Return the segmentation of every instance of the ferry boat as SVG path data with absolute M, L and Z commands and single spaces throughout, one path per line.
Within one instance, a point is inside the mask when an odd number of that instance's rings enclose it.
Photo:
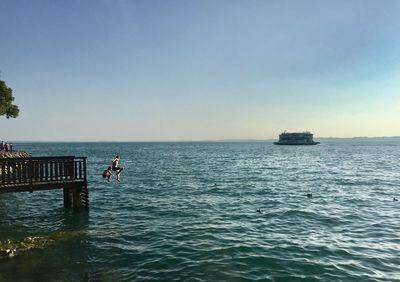
M 315 142 L 313 139 L 313 134 L 307 131 L 299 133 L 290 133 L 285 131 L 279 135 L 279 140 L 278 142 L 274 142 L 275 145 L 315 145 L 321 143 L 319 142 Z

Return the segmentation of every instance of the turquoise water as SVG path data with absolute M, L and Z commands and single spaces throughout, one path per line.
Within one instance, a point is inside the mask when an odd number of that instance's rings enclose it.
M 63 209 L 62 190 L 0 195 L 0 249 L 12 246 L 17 249 L 16 257 L 0 257 L 0 281 L 143 281 L 147 280 L 182 281 L 400 281 L 400 202 L 393 201 L 393 197 L 400 198 L 400 142 L 328 142 L 315 146 L 275 146 L 267 142 L 238 143 L 27 143 L 14 145 L 19 149 L 31 152 L 34 156 L 53 155 L 88 156 L 90 211 L 78 213 Z M 121 163 L 125 168 L 120 181 L 105 182 L 100 175 L 117 153 L 121 156 Z M 306 193 L 313 193 L 313 198 L 307 198 Z

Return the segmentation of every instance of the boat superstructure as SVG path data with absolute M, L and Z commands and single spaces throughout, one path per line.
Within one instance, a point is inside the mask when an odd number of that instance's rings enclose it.
M 308 131 L 291 133 L 285 131 L 279 135 L 279 140 L 278 142 L 274 142 L 275 145 L 315 145 L 321 143 L 319 142 L 315 142 L 313 139 L 313 134 Z

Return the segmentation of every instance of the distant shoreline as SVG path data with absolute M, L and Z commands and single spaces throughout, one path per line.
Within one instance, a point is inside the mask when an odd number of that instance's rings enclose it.
M 42 140 L 38 141 L 32 140 L 20 140 L 8 141 L 11 143 L 203 143 L 207 142 L 212 143 L 235 142 L 273 142 L 278 139 L 222 139 L 220 140 L 171 140 L 149 141 L 115 141 L 111 140 L 91 141 L 76 141 L 78 140 L 70 141 L 60 141 Z M 313 137 L 318 141 L 400 141 L 400 136 L 390 136 L 386 137 L 381 137 Z

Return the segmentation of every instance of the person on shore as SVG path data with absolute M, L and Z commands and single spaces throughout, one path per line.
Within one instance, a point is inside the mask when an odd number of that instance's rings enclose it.
M 14 146 L 10 143 L 7 143 L 3 141 L 2 141 L 0 146 L 0 150 L 4 150 L 6 152 L 12 152 L 12 146 Z
M 110 182 L 110 178 L 112 177 L 112 167 L 110 166 L 109 165 L 108 169 L 104 170 L 102 176 L 104 177 L 102 178 L 107 178 L 107 181 Z
M 112 171 L 115 171 L 116 173 L 116 178 L 119 183 L 120 179 L 119 178 L 123 169 L 123 167 L 119 167 L 118 165 L 119 165 L 120 158 L 118 155 L 113 159 L 112 164 Z

